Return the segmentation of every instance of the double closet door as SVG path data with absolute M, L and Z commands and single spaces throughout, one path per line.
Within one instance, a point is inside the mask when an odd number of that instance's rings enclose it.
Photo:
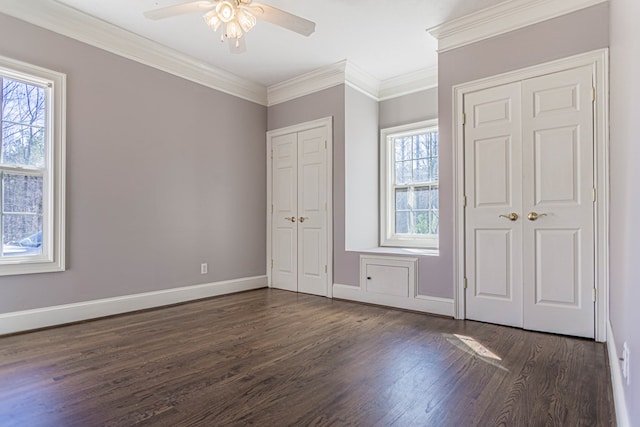
M 542 331 L 594 338 L 594 248 L 594 129 L 592 89 L 593 72 L 591 67 L 582 67 L 467 94 L 464 98 L 465 124 L 464 134 L 465 186 L 467 205 L 465 212 L 465 238 L 466 318 Z
M 271 139 L 272 155 L 272 212 L 271 219 L 272 287 L 293 291 L 326 296 L 328 287 L 327 260 L 328 229 L 327 222 L 327 127 L 323 126 L 303 131 L 276 136 Z

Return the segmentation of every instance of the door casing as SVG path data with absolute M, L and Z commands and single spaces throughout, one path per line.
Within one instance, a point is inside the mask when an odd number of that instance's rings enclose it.
M 272 207 L 273 203 L 272 186 L 272 142 L 273 138 L 283 135 L 300 132 L 316 128 L 323 127 L 326 129 L 327 140 L 326 159 L 326 171 L 327 205 L 326 209 L 327 251 L 326 257 L 327 263 L 327 290 L 326 296 L 332 299 L 333 279 L 333 209 L 332 205 L 333 183 L 333 170 L 332 166 L 333 152 L 333 117 L 327 117 L 320 119 L 306 122 L 286 127 L 268 131 L 266 135 L 267 151 L 266 161 L 267 163 L 267 196 L 266 217 L 267 233 L 266 266 L 268 286 L 272 288 Z
M 596 200 L 595 215 L 595 285 L 596 290 L 595 321 L 595 340 L 602 342 L 606 341 L 608 310 L 609 249 L 608 245 L 609 211 L 609 170 L 608 99 L 609 95 L 608 80 L 608 48 L 590 52 L 454 86 L 453 91 L 453 112 L 452 123 L 453 127 L 454 213 L 454 314 L 456 319 L 465 319 L 465 237 L 464 150 L 463 102 L 465 94 L 583 66 L 591 66 L 593 70 L 594 104 L 594 140 Z

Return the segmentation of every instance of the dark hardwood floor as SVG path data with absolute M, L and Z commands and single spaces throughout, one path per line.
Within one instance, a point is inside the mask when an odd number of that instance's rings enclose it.
M 221 426 L 226 425 L 295 426 L 548 426 L 615 425 L 605 345 L 596 342 L 532 332 L 469 321 L 460 321 L 274 290 L 258 290 L 159 309 L 0 338 L 0 426 Z

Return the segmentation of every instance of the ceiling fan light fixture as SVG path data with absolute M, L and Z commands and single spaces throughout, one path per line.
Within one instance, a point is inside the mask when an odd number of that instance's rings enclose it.
M 203 15 L 203 17 L 207 25 L 213 29 L 215 32 L 219 28 L 222 23 L 215 10 L 213 10 Z
M 242 29 L 239 23 L 235 20 L 226 23 L 226 37 L 230 39 L 238 39 L 242 37 L 243 33 Z
M 256 18 L 247 10 L 243 7 L 238 7 L 236 14 L 237 21 L 242 29 L 245 33 L 252 29 L 256 23 Z
M 233 20 L 235 16 L 236 10 L 235 5 L 231 1 L 227 0 L 223 0 L 218 3 L 215 9 L 215 11 L 221 21 L 227 24 Z

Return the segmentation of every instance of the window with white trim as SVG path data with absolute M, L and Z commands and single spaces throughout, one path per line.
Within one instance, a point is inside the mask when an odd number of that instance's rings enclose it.
M 64 135 L 65 75 L 7 58 L 0 57 L 0 230 L 3 246 L 0 252 L 0 275 L 38 273 L 64 270 L 64 168 L 65 140 Z
M 381 160 L 380 164 L 381 190 L 380 204 L 381 228 L 381 246 L 438 249 L 439 215 L 439 177 L 438 154 L 438 134 L 437 119 L 381 130 Z

